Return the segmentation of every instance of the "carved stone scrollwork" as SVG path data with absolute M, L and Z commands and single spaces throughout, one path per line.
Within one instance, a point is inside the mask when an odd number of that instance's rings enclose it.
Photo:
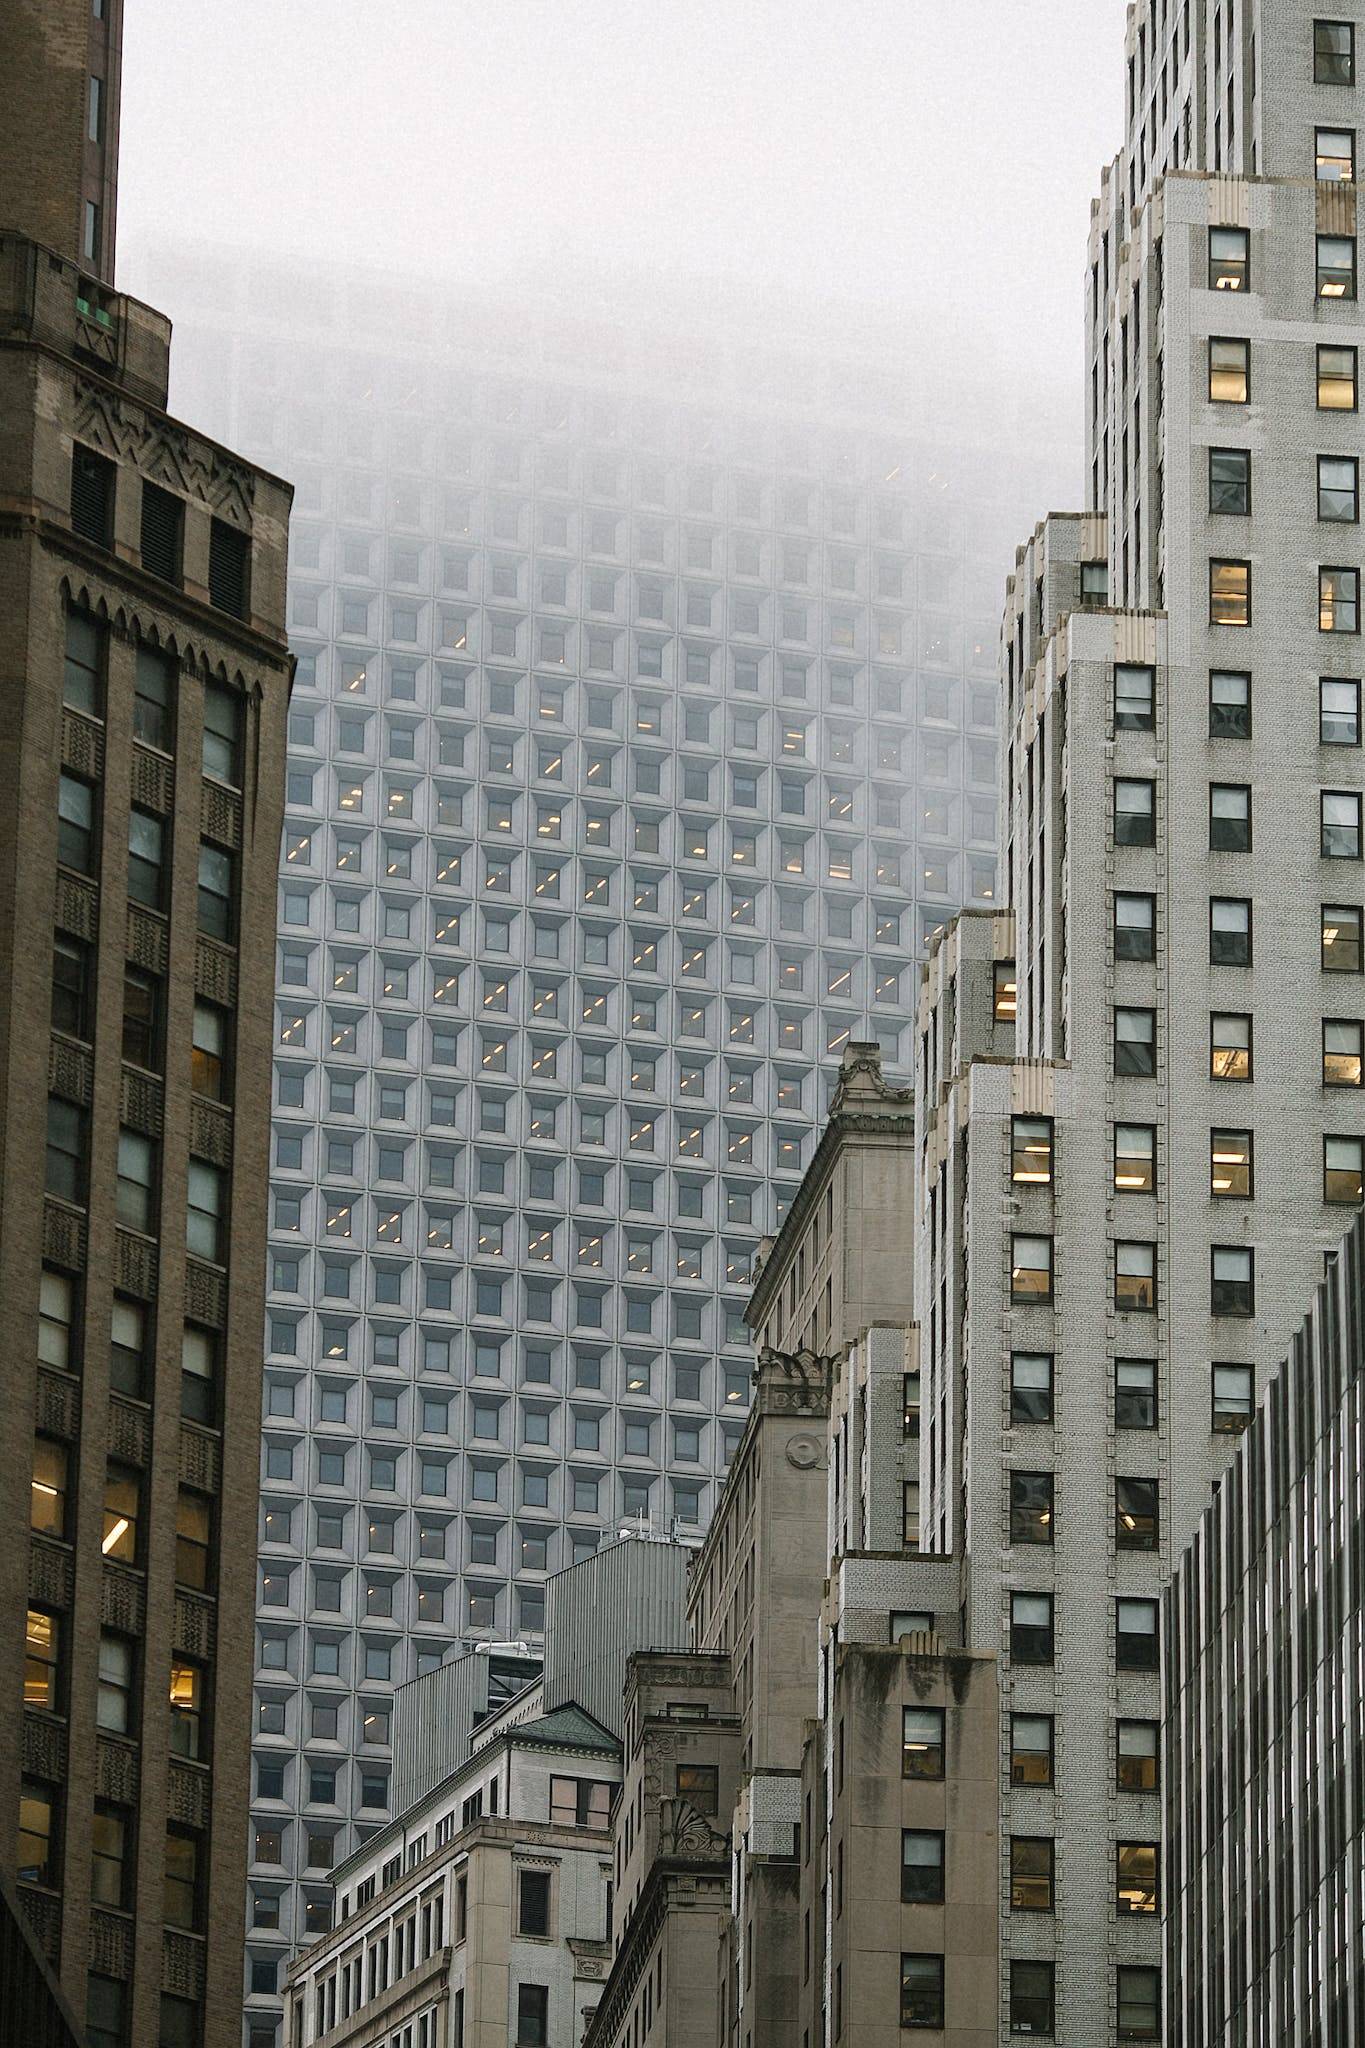
M 660 1854 L 669 1856 L 692 1857 L 715 1860 L 728 1856 L 730 1851 L 729 1836 L 720 1833 L 686 1799 L 665 1799 L 660 1805 Z

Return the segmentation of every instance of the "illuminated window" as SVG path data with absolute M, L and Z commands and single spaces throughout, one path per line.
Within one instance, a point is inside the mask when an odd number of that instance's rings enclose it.
M 1211 402 L 1245 404 L 1249 401 L 1250 364 L 1250 342 L 1244 338 L 1210 338 L 1208 345 L 1208 396 Z
M 104 1491 L 102 1553 L 106 1558 L 131 1563 L 137 1562 L 140 1509 L 140 1475 L 131 1468 L 110 1460 L 108 1464 Z
M 1324 1140 L 1323 1167 L 1323 1202 L 1358 1205 L 1362 1198 L 1362 1165 L 1365 1160 L 1365 1142 L 1358 1138 L 1326 1136 Z
M 1154 1185 L 1155 1130 L 1151 1125 L 1117 1124 L 1114 1128 L 1114 1153 L 1113 1178 L 1116 1191 L 1129 1192 L 1152 1192 Z
M 1319 409 L 1355 411 L 1357 405 L 1357 351 L 1355 347 L 1332 345 L 1319 345 L 1317 349 L 1317 404 Z
M 53 1711 L 61 1705 L 60 1669 L 60 1617 L 30 1606 L 27 1610 L 26 1637 L 22 1695 L 24 1707 Z
M 1158 1850 L 1155 1844 L 1120 1843 L 1116 1844 L 1116 1909 L 1119 1914 L 1156 1914 L 1158 1901 Z
M 1012 1240 L 1011 1296 L 1016 1303 L 1050 1302 L 1052 1298 L 1053 1242 L 1052 1237 L 1015 1234 Z
M 1157 1790 L 1159 1779 L 1159 1726 L 1155 1721 L 1119 1720 L 1116 1733 L 1116 1789 L 1125 1792 L 1149 1793 Z
M 902 1777 L 909 1779 L 942 1780 L 944 1776 L 944 1709 L 907 1707 L 902 1708 Z
M 1322 1029 L 1322 1078 L 1324 1086 L 1341 1087 L 1360 1087 L 1362 1080 L 1362 1058 L 1365 1029 L 1359 1021 L 1324 1019 Z
M 1214 558 L 1209 563 L 1209 618 L 1212 625 L 1239 628 L 1249 627 L 1251 620 L 1251 570 L 1249 562 Z
M 1253 1192 L 1252 1134 L 1247 1131 L 1216 1129 L 1210 1133 L 1210 1192 L 1212 1196 L 1222 1198 L 1250 1198 Z
M 1212 1013 L 1210 1023 L 1210 1077 L 1217 1080 L 1248 1081 L 1252 1078 L 1252 1021 L 1249 1015 L 1231 1013 Z
M 1012 1120 L 1012 1181 L 1045 1185 L 1050 1184 L 1052 1177 L 1053 1128 L 1051 1119 L 1014 1116 Z

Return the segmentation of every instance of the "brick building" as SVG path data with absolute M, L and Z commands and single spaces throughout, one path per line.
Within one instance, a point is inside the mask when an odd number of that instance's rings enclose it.
M 0 1868 L 92 2048 L 205 2048 L 237 2039 L 254 1591 L 251 1573 L 223 1566 L 253 1554 L 258 1435 L 274 898 L 290 661 L 283 635 L 288 488 L 166 414 L 170 323 L 114 289 L 112 271 L 120 7 L 117 0 L 14 0 L 0 11 L 10 104 L 0 162 L 0 684 L 7 735 L 0 770 L 0 1297 L 7 1333 L 0 1491 L 0 1669 L 12 1711 L 0 1716 Z

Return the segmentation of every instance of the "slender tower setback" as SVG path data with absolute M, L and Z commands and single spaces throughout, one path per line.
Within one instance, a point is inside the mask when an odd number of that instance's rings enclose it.
M 1273 1856 L 1204 1939 L 1235 1959 L 1189 2034 L 1181 1987 L 1160 1979 L 1162 1867 L 1160 1596 L 1361 1197 L 1365 1146 L 1362 845 L 1357 148 L 1365 21 L 1355 0 L 1320 18 L 1306 0 L 1142 0 L 1127 17 L 1127 135 L 1092 212 L 1087 288 L 1090 514 L 1045 521 L 1019 555 L 1002 634 L 1003 914 L 963 917 L 933 953 L 920 1007 L 916 1303 L 923 1345 L 923 1544 L 965 1554 L 968 1640 L 1000 1657 L 1001 2031 L 1073 2042 L 1157 2041 L 1168 2006 L 1177 2039 L 1267 2041 L 1235 1998 L 1243 1947 L 1259 1965 L 1281 1936 Z M 991 1058 L 993 1032 L 1013 1021 L 1015 1059 Z

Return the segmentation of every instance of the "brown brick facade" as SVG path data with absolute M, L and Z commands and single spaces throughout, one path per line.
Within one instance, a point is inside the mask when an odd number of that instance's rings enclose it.
M 166 416 L 167 322 L 92 282 L 64 234 L 53 249 L 5 229 L 22 177 L 7 140 L 0 162 L 0 1190 L 0 1372 L 5 1414 L 0 1450 L 0 1863 L 68 2000 L 99 2043 L 229 2046 L 240 2030 L 275 897 L 290 661 L 282 632 L 289 489 Z M 45 40 L 21 52 L 66 109 L 65 12 L 44 4 Z M 18 217 L 60 226 L 61 192 L 18 202 Z M 39 163 L 37 184 L 87 175 L 60 153 Z M 5 40 L 22 42 L 25 9 L 6 9 Z

